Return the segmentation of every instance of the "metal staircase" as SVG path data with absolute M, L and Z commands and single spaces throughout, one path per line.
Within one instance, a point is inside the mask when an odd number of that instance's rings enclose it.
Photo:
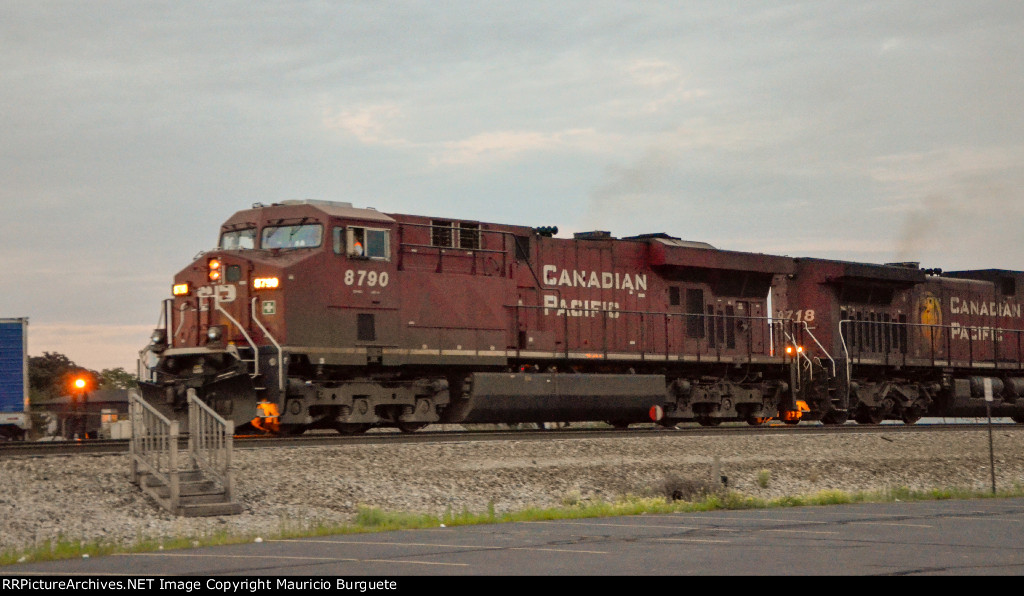
M 197 397 L 194 389 L 188 389 L 189 427 L 187 449 L 180 449 L 181 436 L 178 422 L 169 420 L 143 400 L 139 391 L 133 390 L 129 396 L 129 401 L 132 435 L 130 446 L 131 473 L 130 479 L 161 506 L 176 515 L 188 517 L 231 515 L 242 513 L 243 505 L 234 498 L 232 460 L 234 425 L 218 415 Z

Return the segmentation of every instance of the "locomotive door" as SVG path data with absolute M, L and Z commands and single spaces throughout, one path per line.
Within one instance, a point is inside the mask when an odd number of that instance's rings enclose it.
M 546 317 L 542 316 L 547 312 L 553 312 L 544 306 L 542 292 L 536 288 L 525 288 L 519 287 L 516 296 L 516 307 L 512 310 L 509 322 L 510 330 L 509 347 L 521 353 L 532 351 L 552 352 L 555 348 L 555 330 L 551 329 Z
M 736 309 L 737 318 L 734 324 L 737 329 L 737 349 L 741 354 L 752 355 L 762 355 L 766 354 L 767 328 L 765 320 L 765 306 L 758 302 L 738 301 Z
M 692 356 L 707 351 L 707 328 L 708 322 L 705 313 L 705 291 L 701 288 L 678 286 L 669 286 L 668 315 L 666 325 L 668 352 L 672 354 L 682 356 Z

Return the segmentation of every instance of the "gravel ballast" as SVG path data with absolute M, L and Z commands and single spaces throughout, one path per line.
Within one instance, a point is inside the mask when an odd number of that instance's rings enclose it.
M 246 510 L 240 515 L 204 518 L 180 518 L 165 512 L 129 482 L 129 459 L 124 455 L 8 458 L 0 463 L 4 489 L 0 495 L 0 552 L 25 549 L 58 540 L 131 544 L 144 539 L 195 537 L 224 532 L 242 536 L 272 536 L 285 531 L 351 521 L 359 506 L 442 516 L 445 512 L 502 513 L 533 507 L 556 507 L 588 500 L 613 501 L 625 495 L 663 496 L 671 481 L 711 482 L 713 469 L 726 478 L 728 489 L 761 499 L 813 494 L 827 490 L 854 492 L 907 488 L 913 490 L 960 488 L 987 491 L 991 487 L 988 432 L 981 427 L 977 430 L 896 434 L 772 433 L 761 435 L 683 436 L 667 431 L 639 438 L 536 440 L 253 449 L 235 451 L 236 491 Z M 1024 432 L 996 427 L 994 437 L 996 484 L 1001 490 L 1024 484 Z

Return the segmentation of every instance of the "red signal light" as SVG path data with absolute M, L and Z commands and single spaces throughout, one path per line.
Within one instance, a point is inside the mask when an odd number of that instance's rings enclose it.
M 73 395 L 80 395 L 94 390 L 96 382 L 94 376 L 85 371 L 74 371 L 67 377 L 65 382 L 68 392 Z

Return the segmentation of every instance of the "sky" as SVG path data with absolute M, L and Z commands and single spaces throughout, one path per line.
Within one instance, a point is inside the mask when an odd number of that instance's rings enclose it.
M 296 199 L 345 201 L 383 211 L 532 226 L 557 225 L 563 238 L 576 231 L 607 230 L 618 236 L 659 232 L 732 250 L 870 262 L 919 261 L 924 267 L 1024 269 L 1024 113 L 1024 4 L 1000 1 L 821 0 L 813 2 L 645 1 L 230 1 L 4 0 L 0 13 L 0 317 L 29 317 L 29 353 L 58 352 L 93 370 L 121 367 L 133 371 L 176 273 L 216 242 L 220 223 L 251 204 Z

